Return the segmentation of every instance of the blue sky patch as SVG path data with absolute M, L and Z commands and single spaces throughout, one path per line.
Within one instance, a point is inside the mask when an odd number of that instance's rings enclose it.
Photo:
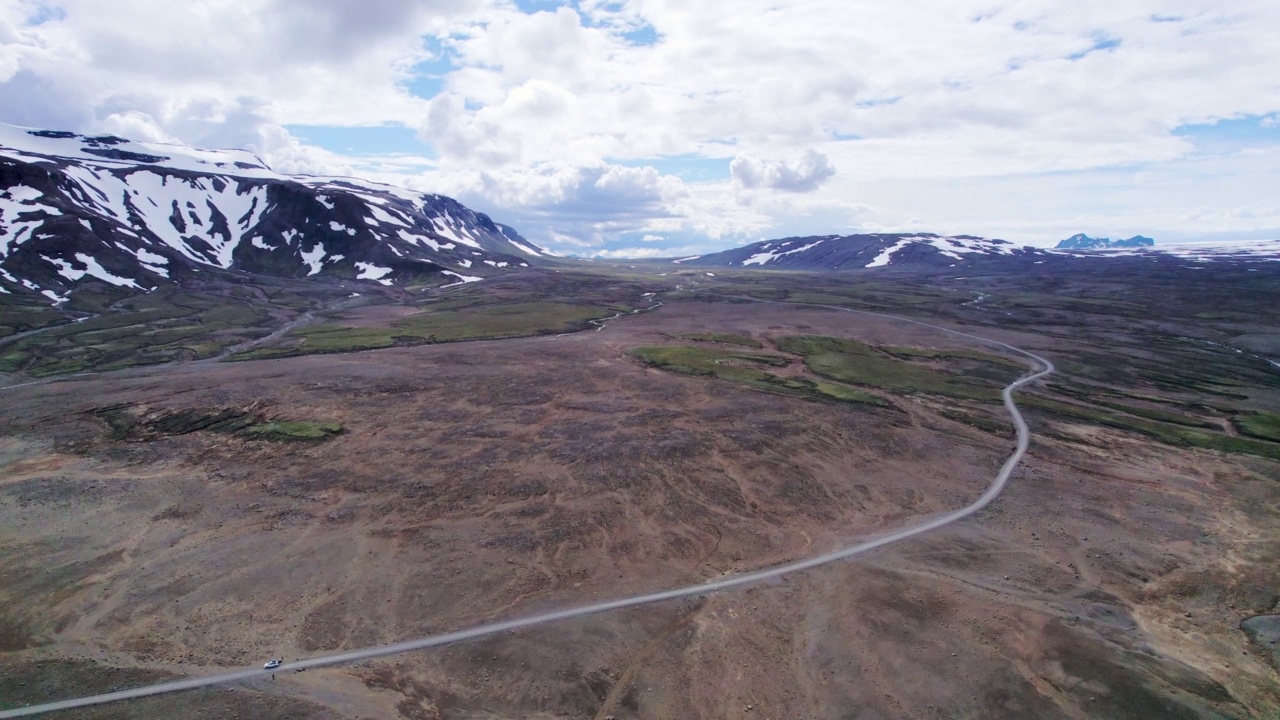
M 410 78 L 401 84 L 408 92 L 420 98 L 429 99 L 439 94 L 443 88 L 443 76 L 459 68 L 456 55 L 437 38 L 429 37 L 424 42 L 425 49 L 434 55 L 433 59 L 418 63 L 410 69 Z
M 441 93 L 443 89 L 443 78 L 438 75 L 423 74 L 414 76 L 403 84 L 406 90 L 411 94 L 417 97 L 425 99 L 430 99 Z
M 1256 145 L 1280 143 L 1280 118 L 1275 114 L 1258 116 L 1256 115 L 1239 118 L 1221 119 L 1215 122 L 1183 125 L 1174 129 L 1173 135 L 1187 138 L 1195 143 L 1198 149 L 1205 150 L 1228 151 Z
M 332 152 L 347 155 L 384 155 L 397 154 L 420 155 L 435 158 L 436 154 L 433 146 L 418 139 L 416 131 L 402 125 L 392 125 L 353 127 L 303 125 L 285 125 L 287 131 L 304 143 L 317 146 Z
M 856 102 L 856 107 L 861 108 L 868 108 L 882 106 L 893 105 L 899 102 L 903 96 L 895 96 L 884 98 L 873 98 Z
M 1095 35 L 1092 47 L 1086 50 L 1068 56 L 1068 60 L 1078 60 L 1094 52 L 1105 51 L 1119 46 L 1122 43 L 1120 39 L 1102 35 Z
M 657 44 L 659 40 L 659 35 L 654 27 L 646 25 L 637 29 L 622 33 L 622 37 L 630 44 L 636 46 L 652 46 Z
M 65 11 L 60 7 L 39 3 L 34 10 L 26 19 L 26 25 L 31 26 L 38 26 L 47 22 L 64 20 L 67 17 Z
M 726 158 L 708 158 L 690 154 L 683 154 L 663 157 L 620 161 L 614 160 L 608 161 L 614 164 L 630 167 L 652 167 L 663 174 L 676 176 L 687 182 L 709 182 L 724 181 L 730 178 L 729 166 L 732 159 Z
M 514 0 L 515 7 L 525 14 L 534 14 L 538 12 L 553 11 L 564 3 L 559 0 Z

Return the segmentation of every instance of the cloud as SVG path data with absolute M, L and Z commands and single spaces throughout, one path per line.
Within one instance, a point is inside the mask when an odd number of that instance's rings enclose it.
M 137 110 L 123 110 L 119 112 L 112 112 L 102 119 L 101 126 L 108 133 L 134 140 L 150 142 L 160 142 L 171 143 L 180 142 L 177 138 L 169 134 L 159 126 L 151 115 Z
M 637 168 L 606 164 L 584 167 L 561 163 L 545 163 L 532 169 L 503 172 L 481 172 L 474 175 L 465 191 L 486 198 L 488 202 L 506 206 L 523 207 L 567 217 L 582 216 L 607 220 L 635 217 L 649 217 L 659 212 L 668 202 L 688 194 L 680 178 L 661 174 L 651 167 Z
M 831 166 L 827 156 L 813 149 L 806 149 L 802 154 L 788 161 L 763 161 L 747 155 L 737 155 L 730 165 L 731 176 L 738 185 L 747 189 L 767 188 L 792 192 L 812 192 L 836 174 L 835 168 Z
M 1087 220 L 1109 227 L 1168 228 L 1170 233 L 1280 232 L 1269 191 L 1276 170 L 1275 141 L 1263 136 L 1254 155 L 1209 148 L 1175 129 L 1250 116 L 1268 130 L 1280 112 L 1280 88 L 1263 68 L 1280 67 L 1280 6 L 1269 0 L 1180 0 L 1175 14 L 1164 0 L 992 3 L 987 0 L 924 1 L 742 0 L 728 13 L 724 4 L 641 0 L 535 3 L 545 12 L 524 12 L 507 0 L 347 0 L 60 1 L 55 5 L 27 0 L 0 0 L 0 120 L 28 125 L 251 149 L 283 171 L 362 174 L 460 198 L 546 243 L 563 237 L 602 250 L 664 244 L 640 240 L 646 233 L 687 245 L 866 227 L 993 233 L 1039 240 Z M 302 143 L 282 129 L 287 125 L 377 126 L 388 122 L 411 128 L 436 151 L 428 158 L 348 158 Z M 675 158 L 730 167 L 730 178 L 682 179 L 634 166 Z M 420 65 L 430 65 L 432 97 L 416 97 L 406 89 Z
M 112 115 L 128 112 L 150 116 L 150 124 L 189 143 L 203 142 L 210 125 L 236 126 L 220 133 L 227 137 L 255 137 L 259 125 L 293 123 L 379 124 L 390 118 L 416 124 L 426 107 L 425 101 L 408 95 L 398 84 L 409 65 L 427 55 L 421 38 L 447 25 L 457 14 L 475 11 L 480 0 L 448 0 L 426 3 L 403 0 L 377 0 L 359 3 L 322 0 L 301 5 L 283 0 L 214 0 L 197 4 L 150 0 L 117 0 L 109 4 L 84 0 L 61 0 L 61 13 L 35 26 L 27 20 L 35 3 L 7 1 L 0 12 L 0 91 L 7 100 L 17 91 L 27 97 L 21 109 L 25 121 L 47 126 L 77 121 L 67 129 L 97 131 Z M 23 91 L 36 83 L 22 78 L 24 73 L 37 80 L 44 94 Z M 12 105 L 0 119 L 16 121 Z
M 580 246 L 596 246 L 628 233 L 660 231 L 674 222 L 678 225 L 684 221 L 680 205 L 690 197 L 689 189 L 679 178 L 662 174 L 650 167 L 638 168 L 607 164 L 577 166 L 562 162 L 549 162 L 527 169 L 442 172 L 414 183 L 419 189 L 437 191 L 444 186 L 464 202 L 518 228 L 533 241 L 554 244 L 573 237 Z
M 622 247 L 605 250 L 598 250 L 590 255 L 591 257 L 603 259 L 641 259 L 686 257 L 692 254 L 709 252 L 707 245 L 693 246 L 685 246 L 657 248 L 653 247 Z

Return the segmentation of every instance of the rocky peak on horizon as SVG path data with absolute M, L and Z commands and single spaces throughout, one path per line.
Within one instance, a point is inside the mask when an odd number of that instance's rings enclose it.
M 1139 235 L 1124 239 L 1115 240 L 1105 237 L 1092 237 L 1082 233 L 1078 233 L 1056 244 L 1055 249 L 1081 250 L 1098 249 L 1147 247 L 1155 245 L 1155 241 L 1151 238 Z

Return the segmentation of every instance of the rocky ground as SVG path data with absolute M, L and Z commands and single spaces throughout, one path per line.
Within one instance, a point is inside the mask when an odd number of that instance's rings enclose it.
M 791 335 L 839 336 L 878 346 L 993 352 L 920 326 L 806 306 L 712 301 L 703 293 L 769 295 L 787 280 L 650 275 L 618 285 L 658 292 L 660 310 L 616 319 L 601 331 L 256 361 L 138 368 L 4 391 L 0 420 L 0 708 L 404 639 L 593 600 L 682 585 L 804 557 L 968 503 L 981 493 L 1014 444 L 995 403 L 873 388 L 883 405 L 799 396 L 646 366 L 630 353 L 635 347 L 707 343 L 678 336 L 712 331 L 758 339 L 765 353 Z M 1209 334 L 1195 323 L 1108 307 L 1061 306 L 1032 317 L 1028 299 L 991 280 L 986 305 L 969 306 L 973 289 L 934 288 L 916 304 L 876 291 L 844 304 L 934 317 L 1043 354 L 1063 369 L 1027 411 L 1036 439 L 1005 493 L 991 507 L 953 526 L 864 556 L 761 585 L 338 668 L 284 674 L 272 681 L 106 706 L 65 717 L 660 718 L 1248 718 L 1280 713 L 1274 621 L 1280 596 L 1280 464 L 1269 457 L 1155 440 L 1151 427 L 1096 414 L 1104 388 L 1178 403 L 1128 399 L 1130 410 L 1172 407 L 1227 439 L 1240 436 L 1232 418 L 1276 406 L 1278 384 L 1253 360 L 1164 349 L 1154 339 Z M 209 419 L 234 417 L 342 427 L 315 440 L 261 439 Z M 1152 386 L 1148 376 L 1201 366 L 1232 380 L 1230 388 Z M 811 378 L 809 366 L 792 356 L 778 375 Z M 400 315 L 361 310 L 353 323 Z M 849 299 L 834 283 L 816 300 Z M 946 370 L 947 359 L 918 359 L 918 365 Z M 1243 334 L 1265 337 L 1267 317 Z

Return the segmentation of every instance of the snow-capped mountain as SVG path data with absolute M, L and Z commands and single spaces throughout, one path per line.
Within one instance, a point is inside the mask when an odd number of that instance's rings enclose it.
M 133 142 L 113 136 L 83 136 L 68 132 L 33 130 L 0 124 L 0 293 L 36 292 L 58 302 L 79 283 L 97 281 L 141 290 L 201 269 L 220 269 L 276 276 L 374 280 L 386 284 L 434 278 L 440 282 L 466 281 L 535 261 L 547 253 L 511 230 L 449 198 L 351 178 L 292 176 L 275 173 L 248 151 L 200 150 L 174 145 Z
M 925 265 L 937 267 L 950 267 L 980 258 L 1001 257 L 1009 258 L 1038 257 L 1046 255 L 1045 251 L 1029 247 L 1020 247 L 1006 241 L 965 235 L 951 236 L 924 234 L 872 234 L 789 238 L 760 242 L 718 253 L 674 260 L 679 264 L 705 266 L 807 270 L 843 270 L 904 265 Z
M 1099 248 L 1089 252 L 1072 252 L 1076 256 L 1099 257 L 1171 257 L 1201 263 L 1209 262 L 1234 261 L 1246 263 L 1280 262 L 1280 240 L 1238 240 L 1211 242 L 1186 242 L 1163 244 L 1156 246 L 1123 246 L 1113 245 L 1108 248 Z
M 1280 260 L 1280 241 L 1274 240 L 1177 243 L 1152 246 L 1139 237 L 1124 245 L 1114 243 L 1104 246 L 1052 249 L 1018 245 L 1007 241 L 966 235 L 944 236 L 928 233 L 910 234 L 865 234 L 842 236 L 795 237 L 761 242 L 713 254 L 673 259 L 676 264 L 704 267 L 777 269 L 815 271 L 852 270 L 882 268 L 913 269 L 981 268 L 1012 272 L 1031 271 L 1048 263 L 1072 263 L 1123 258 L 1161 260 L 1183 265 L 1213 262 L 1241 264 L 1258 267 Z
M 1152 238 L 1139 235 L 1124 239 L 1114 240 L 1104 237 L 1091 237 L 1083 233 L 1078 233 L 1056 244 L 1055 249 L 1074 250 L 1149 247 L 1155 244 Z

